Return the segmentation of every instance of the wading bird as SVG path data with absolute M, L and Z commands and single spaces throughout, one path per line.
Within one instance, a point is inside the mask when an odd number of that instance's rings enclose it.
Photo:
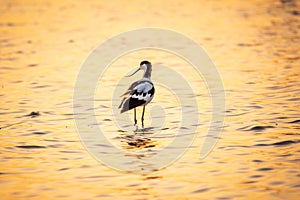
M 150 79 L 151 79 L 151 75 L 152 67 L 151 63 L 148 61 L 142 61 L 138 69 L 130 75 L 126 76 L 129 77 L 141 70 L 145 71 L 142 79 L 131 84 L 131 85 L 128 89 L 121 97 L 124 97 L 119 107 L 121 109 L 120 113 L 122 113 L 132 109 L 134 109 L 134 126 L 138 125 L 137 124 L 136 113 L 136 107 L 143 106 L 143 110 L 141 120 L 143 129 L 144 127 L 144 117 L 145 107 L 153 98 L 155 90 L 154 86 Z

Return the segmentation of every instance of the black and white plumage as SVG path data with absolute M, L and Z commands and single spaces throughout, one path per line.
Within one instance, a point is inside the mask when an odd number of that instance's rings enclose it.
M 154 85 L 151 81 L 151 76 L 152 66 L 150 62 L 146 61 L 142 61 L 140 64 L 140 67 L 132 74 L 128 76 L 132 76 L 133 75 L 140 70 L 144 70 L 144 75 L 142 79 L 131 84 L 131 85 L 126 92 L 122 95 L 123 99 L 119 107 L 121 110 L 120 112 L 122 113 L 132 109 L 134 109 L 134 117 L 135 125 L 137 124 L 136 115 L 136 107 L 143 106 L 143 111 L 141 121 L 142 121 L 142 125 L 144 128 L 144 115 L 145 107 L 153 98 L 155 91 Z

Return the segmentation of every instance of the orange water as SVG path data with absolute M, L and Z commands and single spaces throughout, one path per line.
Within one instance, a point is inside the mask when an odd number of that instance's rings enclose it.
M 299 107 L 300 93 L 299 82 L 300 66 L 299 57 L 300 53 L 299 44 L 300 9 L 298 1 L 244 1 L 232 0 L 210 1 L 108 1 L 26 1 L 1 1 L 0 6 L 0 96 L 1 100 L 0 113 L 0 159 L 0 199 L 117 199 L 209 199 L 297 199 L 300 194 L 300 164 Z M 204 82 L 199 82 L 192 69 L 186 70 L 185 62 L 173 55 L 152 51 L 135 52 L 117 60 L 103 78 L 103 84 L 109 90 L 120 77 L 134 65 L 139 63 L 141 55 L 148 55 L 154 63 L 161 63 L 173 67 L 189 79 L 191 86 L 199 89 L 197 99 L 200 105 L 202 124 L 198 127 L 195 141 L 183 156 L 172 165 L 148 174 L 120 172 L 109 168 L 95 160 L 83 147 L 76 132 L 73 117 L 72 101 L 73 89 L 80 66 L 92 50 L 108 38 L 125 31 L 145 27 L 155 27 L 171 29 L 186 35 L 202 45 L 215 63 L 222 77 L 226 93 L 226 115 L 224 128 L 216 147 L 205 159 L 199 160 L 199 152 L 210 118 L 210 103 Z M 150 149 L 154 151 L 168 144 L 169 137 L 154 137 L 151 143 L 137 147 L 128 145 L 124 139 L 127 133 L 119 132 L 102 113 L 109 112 L 108 106 L 101 110 L 101 105 L 110 105 L 109 101 L 105 102 L 97 101 L 99 123 L 108 124 L 105 129 L 113 143 L 125 151 L 141 151 Z M 178 104 L 176 100 L 165 101 L 172 93 L 157 85 L 158 92 L 150 105 L 162 104 L 174 110 L 175 114 L 167 115 L 165 127 L 169 128 L 180 118 L 175 111 Z M 95 100 L 102 95 L 99 89 L 95 94 Z M 40 112 L 37 117 L 28 116 L 32 112 Z M 146 115 L 146 126 L 151 118 Z M 120 74 L 114 76 L 119 69 Z

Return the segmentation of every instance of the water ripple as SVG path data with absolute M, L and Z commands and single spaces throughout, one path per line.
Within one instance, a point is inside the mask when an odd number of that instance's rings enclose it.
M 18 147 L 16 148 L 30 149 L 37 149 L 46 148 L 46 146 L 34 145 L 20 145 L 15 147 Z

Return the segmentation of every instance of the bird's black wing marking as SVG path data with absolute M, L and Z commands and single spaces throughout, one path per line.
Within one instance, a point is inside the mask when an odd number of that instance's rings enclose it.
M 137 85 L 130 91 L 130 95 L 126 100 L 125 97 L 122 101 L 122 102 L 119 107 L 122 107 L 121 112 L 122 113 L 129 110 L 134 108 L 145 104 L 146 103 L 150 103 L 146 100 L 148 99 L 148 101 L 153 97 L 155 90 L 153 84 L 150 82 L 144 82 L 144 84 Z
M 130 97 L 131 98 L 126 99 L 124 103 L 122 104 L 122 108 L 121 113 L 123 113 L 124 112 L 132 109 L 142 105 L 146 103 L 146 101 L 144 100 L 139 100 L 138 98 L 134 98 Z
M 154 95 L 155 91 L 155 90 L 154 86 L 152 84 L 153 87 L 149 90 L 151 91 L 146 92 L 149 93 L 152 97 Z

